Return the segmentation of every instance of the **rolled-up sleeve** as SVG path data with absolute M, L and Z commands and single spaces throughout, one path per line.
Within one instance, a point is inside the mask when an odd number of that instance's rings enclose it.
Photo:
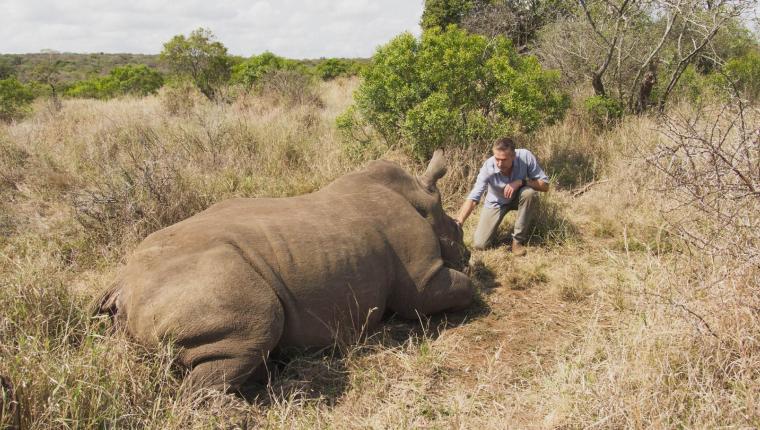
M 488 184 L 487 181 L 489 177 L 489 171 L 488 173 L 487 163 L 484 163 L 480 170 L 478 175 L 474 186 L 468 196 L 468 199 L 479 202 L 487 188 Z
M 534 180 L 542 180 L 548 183 L 549 182 L 549 178 L 540 166 L 536 158 L 532 153 L 528 153 L 528 157 L 527 174 L 528 178 Z

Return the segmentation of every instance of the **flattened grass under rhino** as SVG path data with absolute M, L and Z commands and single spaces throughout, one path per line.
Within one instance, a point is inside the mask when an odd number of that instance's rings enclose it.
M 370 329 L 378 324 L 386 308 L 406 318 L 468 307 L 473 297 L 473 285 L 462 271 L 469 258 L 460 227 L 444 213 L 436 183 L 447 172 L 443 153 L 437 150 L 424 175 L 417 178 L 389 161 L 373 161 L 363 170 L 339 178 L 321 190 L 311 194 L 287 198 L 231 199 L 217 204 L 192 217 L 148 236 L 139 246 L 99 302 L 98 312 L 112 314 L 115 323 L 144 345 L 155 346 L 170 339 L 182 349 L 177 360 L 188 369 L 191 387 L 235 391 L 256 372 L 274 347 L 331 345 L 338 328 Z

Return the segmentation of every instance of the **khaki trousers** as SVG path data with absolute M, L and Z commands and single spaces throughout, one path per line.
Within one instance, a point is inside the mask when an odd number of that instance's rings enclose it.
M 507 212 L 511 210 L 517 210 L 517 217 L 514 226 L 513 235 L 513 239 L 522 244 L 526 243 L 528 239 L 529 230 L 534 219 L 538 201 L 538 192 L 527 186 L 523 186 L 518 192 L 518 196 L 509 203 L 498 208 L 491 208 L 485 207 L 481 208 L 480 217 L 473 239 L 473 248 L 480 250 L 485 249 L 492 240 L 498 228 Z

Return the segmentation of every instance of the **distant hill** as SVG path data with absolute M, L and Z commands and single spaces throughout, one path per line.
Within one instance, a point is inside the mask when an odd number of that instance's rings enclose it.
M 129 54 L 114 54 L 100 53 L 86 54 L 64 53 L 43 53 L 29 54 L 0 54 L 0 65 L 5 64 L 11 67 L 18 79 L 23 82 L 35 80 L 33 71 L 37 66 L 58 62 L 60 71 L 58 76 L 61 83 L 68 83 L 102 75 L 107 75 L 113 68 L 130 64 L 144 64 L 163 72 L 167 71 L 159 64 L 159 55 Z

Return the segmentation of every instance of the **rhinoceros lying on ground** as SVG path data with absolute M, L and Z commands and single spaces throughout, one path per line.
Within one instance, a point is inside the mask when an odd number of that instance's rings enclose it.
M 459 226 L 443 212 L 436 182 L 446 171 L 444 155 L 438 151 L 422 177 L 414 177 L 392 162 L 374 160 L 364 170 L 341 177 L 316 193 L 288 198 L 233 199 L 221 202 L 198 214 L 148 236 L 138 247 L 112 287 L 100 298 L 99 312 L 108 313 L 139 342 L 151 346 L 170 339 L 181 348 L 178 360 L 190 369 L 189 382 L 194 386 L 234 391 L 263 363 L 272 348 L 288 346 L 321 346 L 333 343 L 337 330 L 371 328 L 377 324 L 387 309 L 407 318 L 466 307 L 472 301 L 473 287 L 468 277 L 460 271 L 469 258 Z

